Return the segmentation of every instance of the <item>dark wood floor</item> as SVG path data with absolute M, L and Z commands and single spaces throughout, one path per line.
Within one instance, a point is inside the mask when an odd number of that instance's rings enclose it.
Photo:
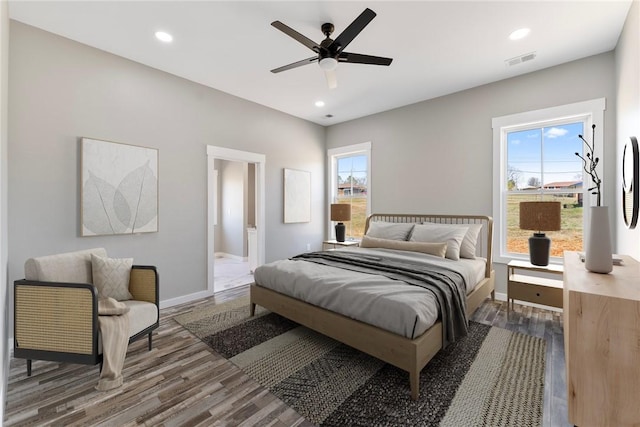
M 26 377 L 26 362 L 21 359 L 11 359 L 4 425 L 162 425 L 307 426 L 311 425 L 263 388 L 244 375 L 237 367 L 213 352 L 203 343 L 173 320 L 173 316 L 202 305 L 217 304 L 248 293 L 248 286 L 219 293 L 215 297 L 161 310 L 160 327 L 154 337 L 154 349 L 147 352 L 146 339 L 130 344 L 123 372 L 126 384 L 111 392 L 99 392 L 94 389 L 98 378 L 98 367 L 39 361 L 33 361 L 33 376 Z M 473 320 L 545 338 L 547 342 L 547 368 L 545 381 L 544 426 L 566 426 L 566 389 L 564 379 L 564 358 L 561 313 L 516 305 L 516 311 L 507 319 L 505 302 L 492 302 L 488 300 L 474 313 Z

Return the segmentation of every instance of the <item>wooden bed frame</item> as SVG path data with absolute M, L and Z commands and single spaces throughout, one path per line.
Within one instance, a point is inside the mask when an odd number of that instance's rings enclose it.
M 250 306 L 251 316 L 255 315 L 255 306 L 259 305 L 273 312 L 393 365 L 408 372 L 410 377 L 411 398 L 417 400 L 419 394 L 419 377 L 422 369 L 442 347 L 442 322 L 438 321 L 418 338 L 410 339 L 307 303 L 260 286 L 254 283 L 250 288 Z M 454 224 L 482 224 L 483 228 L 478 239 L 477 254 L 487 259 L 485 277 L 467 297 L 467 315 L 471 315 L 489 295 L 493 300 L 495 296 L 494 283 L 495 272 L 492 268 L 491 256 L 492 252 L 492 218 L 487 216 L 459 215 L 416 215 L 394 214 L 374 214 L 367 218 L 365 233 L 371 221 L 381 221 L 401 223 L 417 223 L 428 222 Z

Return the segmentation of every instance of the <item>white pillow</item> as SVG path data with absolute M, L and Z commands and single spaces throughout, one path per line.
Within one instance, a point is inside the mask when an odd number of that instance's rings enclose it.
M 482 224 L 465 224 L 468 228 L 460 248 L 460 258 L 476 259 L 476 250 L 477 240 L 479 235 L 482 228 Z
M 414 226 L 414 223 L 391 223 L 379 221 L 373 221 L 369 223 L 369 228 L 366 234 L 368 236 L 382 239 L 393 240 L 399 240 L 406 241 L 408 238 Z
M 381 248 L 415 252 L 419 252 L 444 258 L 445 256 L 447 245 L 446 243 L 437 243 L 415 242 L 383 239 L 372 237 L 365 235 L 360 243 L 360 248 Z
M 468 227 L 464 225 L 458 225 L 426 223 L 415 225 L 409 241 L 425 242 L 430 243 L 443 242 L 447 242 L 446 258 L 456 260 L 460 260 L 460 247 L 467 231 Z
M 131 268 L 132 270 L 133 258 L 116 259 L 96 256 L 95 254 L 91 254 L 91 258 L 93 282 L 97 289 L 100 297 L 110 297 L 120 301 L 133 299 L 133 297 L 128 290 Z

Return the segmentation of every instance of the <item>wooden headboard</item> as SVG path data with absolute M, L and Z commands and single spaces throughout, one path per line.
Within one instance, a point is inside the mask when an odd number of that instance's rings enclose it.
M 365 228 L 365 235 L 368 230 L 370 223 L 375 221 L 398 223 L 422 223 L 426 222 L 448 224 L 482 224 L 482 229 L 476 247 L 476 255 L 486 258 L 487 262 L 486 266 L 485 277 L 490 277 L 492 269 L 492 244 L 493 222 L 492 217 L 480 215 L 457 215 L 427 214 L 372 214 L 367 218 Z

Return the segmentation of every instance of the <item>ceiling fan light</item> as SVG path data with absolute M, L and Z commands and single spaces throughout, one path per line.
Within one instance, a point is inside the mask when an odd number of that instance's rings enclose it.
M 338 61 L 334 58 L 323 58 L 319 60 L 319 67 L 326 71 L 330 71 L 335 70 L 338 64 Z

